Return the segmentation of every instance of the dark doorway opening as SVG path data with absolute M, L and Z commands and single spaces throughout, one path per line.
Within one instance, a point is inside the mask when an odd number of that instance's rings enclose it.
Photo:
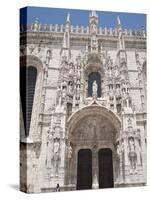
M 113 174 L 113 166 L 112 151 L 110 149 L 106 148 L 104 149 L 100 149 L 99 152 L 98 156 L 99 158 L 99 188 L 110 188 L 114 187 Z
M 79 149 L 78 156 L 78 160 L 77 177 L 77 190 L 91 189 L 92 187 L 92 153 L 90 149 L 81 149 L 80 151 Z

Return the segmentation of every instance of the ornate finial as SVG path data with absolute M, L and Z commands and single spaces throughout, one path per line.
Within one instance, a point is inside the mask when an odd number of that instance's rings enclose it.
M 33 24 L 33 29 L 34 31 L 38 31 L 39 29 L 39 20 L 36 16 L 34 23 Z
M 98 17 L 95 10 L 92 10 L 90 16 L 92 17 L 96 17 L 97 18 Z
M 117 17 L 117 28 L 119 32 L 122 32 L 122 26 L 121 21 L 118 15 Z
M 94 11 L 96 10 L 92 11 L 92 16 L 96 16 L 96 11 Z
M 37 16 L 35 19 L 35 23 L 39 23 L 39 18 Z

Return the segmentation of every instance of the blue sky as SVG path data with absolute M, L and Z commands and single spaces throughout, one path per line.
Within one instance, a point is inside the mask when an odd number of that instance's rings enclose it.
M 71 24 L 74 25 L 84 26 L 88 26 L 89 20 L 89 13 L 92 11 L 86 10 L 64 9 L 53 8 L 33 7 L 28 7 L 27 10 L 27 24 L 32 24 L 35 20 L 36 17 L 39 18 L 40 23 L 45 24 L 65 24 L 66 17 L 68 12 L 70 13 Z M 116 25 L 116 20 L 117 16 L 119 16 L 123 26 L 123 28 L 131 29 L 136 30 L 140 29 L 142 25 L 143 26 L 144 26 L 146 30 L 146 15 L 144 14 L 115 12 L 111 12 L 97 11 L 97 13 L 99 17 L 99 24 L 102 28 L 106 27 L 110 27 L 114 28 Z M 22 12 L 24 16 L 21 16 L 20 20 L 24 25 L 25 21 L 25 10 Z

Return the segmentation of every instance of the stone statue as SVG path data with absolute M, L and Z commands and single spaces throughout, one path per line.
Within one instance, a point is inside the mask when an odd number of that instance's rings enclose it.
M 73 64 L 70 64 L 69 75 L 74 75 L 74 69 Z
M 93 97 L 97 97 L 97 85 L 96 80 L 95 80 L 92 85 L 92 95 Z
M 129 140 L 129 148 L 130 152 L 134 152 L 135 151 L 135 147 L 134 140 L 135 139 L 131 138 Z
M 68 88 L 69 93 L 72 94 L 73 90 L 73 87 L 72 82 L 70 82 Z
M 55 171 L 56 175 L 58 172 L 58 163 L 60 158 L 59 157 L 59 153 L 60 145 L 58 140 L 56 139 L 54 142 L 54 154 L 53 158 Z
M 66 94 L 66 88 L 65 86 L 62 90 L 62 97 L 65 98 Z
M 52 140 L 53 136 L 51 132 L 49 131 L 48 130 L 47 143 L 47 159 L 46 157 L 47 161 L 47 168 L 50 168 L 51 166 L 51 152 Z
M 96 24 L 94 24 L 91 26 L 91 30 L 92 34 L 96 34 L 97 32 L 97 28 Z
M 72 148 L 70 144 L 69 143 L 68 152 L 68 157 L 69 159 L 72 158 Z
M 46 55 L 46 64 L 48 65 L 50 61 L 51 57 L 51 51 L 49 50 L 47 50 Z
M 116 148 L 117 150 L 116 149 L 118 157 L 120 157 L 121 153 L 121 149 L 119 143 L 118 143 Z
M 58 155 L 59 149 L 59 144 L 58 140 L 55 140 L 54 145 L 54 157 L 57 153 Z
M 55 127 L 55 131 L 54 136 L 56 138 L 60 138 L 60 127 Z
M 137 155 L 135 151 L 135 145 L 134 140 L 135 139 L 131 138 L 129 140 L 129 154 L 130 166 L 132 170 L 135 170 L 136 169 Z

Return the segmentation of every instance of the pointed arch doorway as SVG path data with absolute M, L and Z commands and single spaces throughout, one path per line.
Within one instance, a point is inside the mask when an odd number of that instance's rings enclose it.
M 78 153 L 78 159 L 77 176 L 77 190 L 87 189 L 91 189 L 92 187 L 92 151 L 89 149 L 80 149 Z
M 69 141 L 71 142 L 72 150 L 72 156 L 68 163 L 68 167 L 66 170 L 66 184 L 75 189 L 88 189 L 109 188 L 115 186 L 116 174 L 115 170 L 116 168 L 116 150 L 114 145 L 116 136 L 120 129 L 120 122 L 116 115 L 106 108 L 98 105 L 92 105 L 85 107 L 78 111 L 68 119 L 68 123 Z M 90 172 L 83 170 L 85 166 L 89 166 Z M 109 171 L 108 174 L 112 175 L 111 176 L 111 180 L 107 179 L 107 170 Z M 93 153 L 88 153 L 84 149 L 88 149 Z M 88 180 L 87 182 L 86 178 L 79 178 L 88 176 Z M 90 184 L 86 185 L 87 183 L 89 181 Z M 92 154 L 91 157 L 87 155 Z M 108 162 L 110 167 L 107 166 Z M 113 156 L 111 155 L 113 151 Z M 83 158 L 87 157 L 89 158 Z
M 98 153 L 98 157 L 99 171 L 99 188 L 110 188 L 114 187 L 113 172 L 113 162 L 112 153 L 111 149 L 107 148 L 103 148 L 105 149 L 100 149 Z

